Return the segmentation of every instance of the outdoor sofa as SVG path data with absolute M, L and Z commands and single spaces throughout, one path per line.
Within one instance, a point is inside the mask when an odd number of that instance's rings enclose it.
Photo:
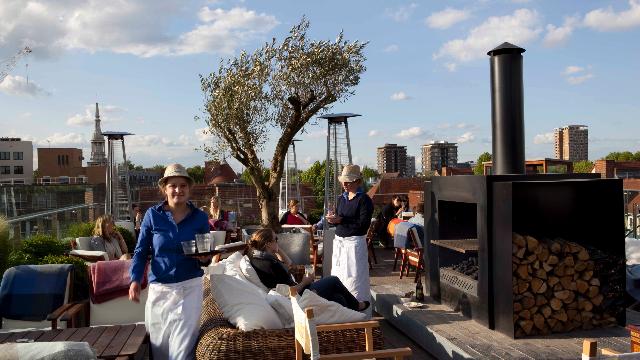
M 295 359 L 295 351 L 294 328 L 267 330 L 261 330 L 241 331 L 226 320 L 215 302 L 211 293 L 210 280 L 205 275 L 204 282 L 204 296 L 199 337 L 196 352 L 196 359 L 225 359 L 229 360 L 240 359 L 265 359 L 274 360 L 279 359 L 288 360 Z M 320 353 L 341 353 L 365 350 L 364 329 L 349 330 L 319 332 Z M 374 349 L 383 349 L 382 330 L 378 327 L 373 329 L 374 339 Z

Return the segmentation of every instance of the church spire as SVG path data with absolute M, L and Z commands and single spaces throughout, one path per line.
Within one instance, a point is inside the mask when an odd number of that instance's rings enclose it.
M 106 165 L 107 161 L 105 150 L 105 142 L 104 137 L 101 130 L 100 122 L 101 122 L 98 103 L 96 103 L 94 131 L 93 136 L 91 142 L 91 157 L 88 163 L 89 166 L 93 166 Z

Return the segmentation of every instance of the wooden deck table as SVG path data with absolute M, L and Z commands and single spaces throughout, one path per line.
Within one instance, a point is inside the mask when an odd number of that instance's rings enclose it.
M 91 327 L 46 330 L 35 330 L 5 333 L 0 333 L 0 344 L 14 342 L 19 339 L 28 339 L 38 342 L 49 342 L 64 341 L 87 342 L 96 352 L 98 359 L 133 359 L 141 355 L 144 351 L 143 344 L 148 344 L 149 338 L 144 324 L 130 324 L 126 325 L 99 326 Z

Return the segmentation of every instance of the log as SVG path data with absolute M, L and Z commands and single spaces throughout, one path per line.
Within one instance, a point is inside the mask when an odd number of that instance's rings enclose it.
M 517 267 L 514 265 L 519 264 L 520 264 L 521 260 L 517 257 L 514 254 L 512 257 L 512 263 L 514 266 L 513 270 L 514 272 Z
M 554 293 L 555 291 L 559 291 L 564 290 L 563 286 L 560 283 L 556 284 L 553 288 Z
M 527 256 L 527 261 L 530 263 L 532 263 L 537 260 L 537 255 L 535 254 L 530 254 L 532 255 Z
M 552 312 L 552 308 L 546 305 L 540 308 L 540 313 L 545 317 L 543 318 L 548 318 L 551 316 Z
M 535 276 L 540 279 L 547 279 L 547 271 L 546 271 L 543 269 L 537 269 L 535 273 Z
M 543 295 L 536 295 L 536 306 L 541 306 L 547 304 L 548 302 L 547 298 Z
M 560 282 L 565 290 L 575 290 L 576 286 L 577 285 L 573 282 L 573 278 L 570 276 L 565 276 L 561 278 L 560 277 Z
M 583 272 L 582 273 L 581 278 L 584 280 L 589 280 L 591 279 L 593 275 L 593 271 L 591 270 L 587 270 Z
M 552 316 L 554 318 L 562 322 L 566 322 L 568 319 L 567 313 L 563 310 L 565 309 L 560 309 L 560 310 L 553 313 Z
M 525 309 L 518 313 L 518 316 L 523 319 L 530 320 L 531 318 L 531 313 L 530 311 Z
M 550 265 L 553 265 L 558 264 L 559 260 L 559 258 L 555 255 L 550 255 L 547 260 L 546 262 Z
M 543 262 L 547 260 L 549 257 L 549 249 L 545 246 L 540 246 L 539 249 L 541 249 L 539 253 L 537 255 L 539 260 Z
M 539 260 L 535 260 L 532 264 L 533 269 L 537 270 L 536 271 L 540 269 L 540 262 Z
M 520 313 L 518 312 L 522 311 L 522 304 L 519 302 L 515 302 L 514 301 L 513 306 L 514 313 Z
M 552 298 L 550 301 L 550 307 L 554 310 L 558 310 L 562 308 L 563 304 L 562 300 L 561 300 L 557 298 Z
M 530 285 L 530 283 L 526 281 L 522 280 L 518 280 L 518 289 L 517 293 L 520 294 L 521 294 L 527 291 Z
M 536 239 L 530 236 L 526 236 L 527 247 L 528 251 L 533 252 L 537 249 L 539 245 L 539 241 Z
M 519 258 L 523 258 L 526 251 L 526 248 L 522 247 L 524 248 L 521 248 L 517 251 L 515 255 Z
M 584 294 L 589 288 L 589 283 L 583 280 L 577 280 L 576 283 L 576 288 L 578 292 Z
M 531 309 L 534 305 L 535 307 L 535 300 L 533 296 L 531 293 L 527 292 L 521 301 L 522 303 L 522 307 L 525 309 Z
M 544 262 L 542 264 L 542 268 L 548 273 L 549 271 L 550 273 L 553 268 L 553 267 L 546 262 Z
M 516 233 L 513 233 L 512 238 L 512 242 L 521 248 L 526 246 L 526 241 L 524 237 Z
M 555 299 L 556 298 L 562 300 L 564 300 L 568 298 L 570 296 L 571 292 L 572 291 L 566 290 L 560 290 L 562 291 L 558 291 L 554 292 Z
M 555 276 L 549 276 L 548 281 L 549 286 L 553 286 L 557 284 L 560 280 L 561 279 Z
M 569 243 L 570 251 L 572 253 L 578 253 L 582 251 L 585 251 L 584 247 L 581 246 L 576 243 L 572 242 Z
M 574 302 L 575 298 L 575 292 L 571 291 L 569 292 L 569 296 L 565 299 L 562 301 L 566 304 L 572 304 Z
M 566 257 L 565 257 L 563 261 L 564 265 L 568 267 L 573 267 L 575 266 L 575 262 L 572 256 L 570 255 Z
M 520 278 L 525 280 L 529 280 L 531 278 L 529 274 L 530 274 L 530 272 L 528 266 L 524 264 L 520 264 L 522 265 L 519 265 L 516 271 Z
M 530 335 L 534 324 L 533 321 L 529 320 L 520 320 L 518 323 L 525 333 L 526 335 Z
M 567 316 L 569 320 L 574 320 L 581 321 L 581 318 L 579 312 L 575 309 L 570 309 L 566 311 Z
M 578 303 L 574 301 L 570 303 L 565 306 L 568 309 L 577 309 L 578 307 Z
M 588 252 L 584 249 L 583 249 L 579 252 L 578 252 L 577 256 L 579 260 L 584 261 L 588 260 L 590 257 Z
M 551 243 L 550 249 L 553 254 L 558 254 L 561 252 L 562 248 L 563 247 L 559 244 L 561 243 L 555 242 L 555 241 Z
M 547 288 L 547 284 L 541 279 L 537 278 L 533 278 L 531 281 L 531 288 L 533 292 L 538 294 L 543 293 L 545 292 Z
M 564 264 L 559 264 L 561 265 L 556 266 L 553 271 L 555 275 L 561 277 L 566 275 L 566 269 Z
M 593 298 L 599 294 L 599 287 L 595 286 L 590 286 L 588 291 L 587 294 L 589 298 Z
M 558 320 L 554 318 L 550 317 L 549 316 L 546 320 L 546 321 L 549 326 L 549 327 L 554 328 L 554 327 L 558 322 Z
M 600 282 L 598 278 L 592 278 L 589 282 L 590 285 L 596 286 L 600 286 Z
M 574 267 L 577 272 L 580 272 L 585 270 L 587 266 L 587 263 L 583 261 L 580 260 L 576 262 Z
M 541 314 L 535 314 L 533 317 L 533 321 L 536 328 L 542 331 L 545 325 L 545 319 L 543 315 Z
M 584 299 L 580 300 L 578 300 L 578 304 L 580 309 L 586 311 L 591 311 L 593 308 L 593 304 L 591 301 Z

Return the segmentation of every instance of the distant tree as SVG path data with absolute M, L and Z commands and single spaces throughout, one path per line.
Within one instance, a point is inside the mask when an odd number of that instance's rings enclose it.
M 325 190 L 324 186 L 325 168 L 326 161 L 318 162 L 320 161 L 315 161 L 309 168 L 301 173 L 300 179 L 302 183 L 309 185 L 312 189 L 313 193 L 316 198 L 316 203 L 318 207 L 323 203 Z
M 484 169 L 483 162 L 493 161 L 492 160 L 492 156 L 489 152 L 484 152 L 479 156 L 477 160 L 476 165 L 473 170 L 475 175 L 483 175 L 484 173 Z
M 370 178 L 379 178 L 380 175 L 377 170 L 367 167 L 369 166 L 364 166 L 361 172 L 364 179 L 366 180 Z
M 254 181 L 249 172 L 246 168 L 239 176 L 242 181 L 247 184 L 254 185 Z M 264 183 L 267 182 L 270 176 L 270 171 L 268 168 L 262 167 L 262 174 L 260 177 L 260 182 Z
M 594 164 L 594 163 L 588 160 L 585 160 L 581 161 L 577 161 L 573 163 L 573 172 L 576 173 L 589 173 L 593 170 Z
M 261 211 L 261 221 L 263 225 L 278 229 L 278 207 L 279 185 L 285 167 L 284 160 L 288 149 L 293 139 L 316 114 L 327 111 L 333 103 L 345 101 L 354 91 L 354 87 L 359 83 L 361 75 L 365 70 L 363 53 L 366 43 L 345 41 L 341 32 L 335 41 L 311 41 L 306 37 L 310 22 L 305 18 L 292 27 L 288 36 L 279 44 L 274 40 L 249 54 L 243 51 L 235 58 L 220 63 L 218 70 L 205 77 L 201 75 L 201 87 L 204 94 L 205 121 L 208 127 L 208 133 L 214 135 L 214 145 L 205 147 L 205 151 L 217 158 L 228 152 L 245 167 L 256 188 Z M 270 170 L 268 181 L 263 181 L 263 162 L 258 155 L 275 132 L 280 136 L 274 141 L 275 147 L 269 166 Z
M 166 166 L 165 165 L 157 164 L 149 168 L 152 170 L 157 171 L 161 173 L 163 173 Z
M 187 168 L 187 172 L 192 179 L 196 182 L 194 183 L 202 183 L 204 182 L 204 178 L 205 168 L 199 165 L 198 165 L 191 167 Z
M 606 160 L 623 161 L 633 161 L 634 159 L 634 155 L 632 152 L 628 151 L 623 151 L 625 152 L 612 152 L 608 154 L 605 158 Z M 639 152 L 636 154 L 640 155 Z

